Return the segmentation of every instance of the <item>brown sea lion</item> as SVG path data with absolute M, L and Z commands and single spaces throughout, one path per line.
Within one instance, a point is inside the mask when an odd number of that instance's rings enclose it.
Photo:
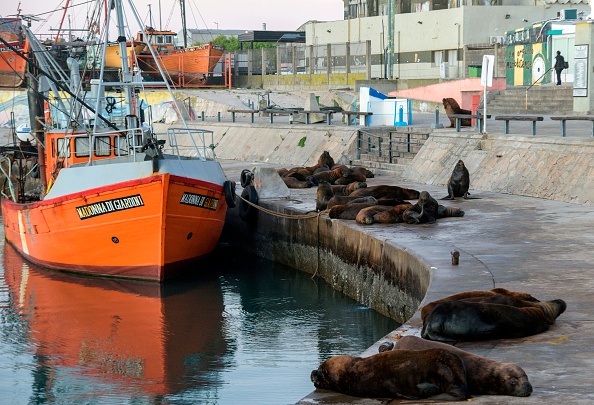
M 390 206 L 376 205 L 360 210 L 355 219 L 357 223 L 362 224 L 374 224 L 374 215 L 381 212 L 389 210 L 393 207 Z
M 464 400 L 469 398 L 464 365 L 460 357 L 444 349 L 431 349 L 418 351 L 400 350 L 393 350 L 380 353 L 365 358 L 349 356 L 335 356 L 323 362 L 317 370 L 313 370 L 310 377 L 316 388 L 330 390 L 352 396 L 368 398 L 403 398 L 414 399 L 429 398 L 443 400 Z
M 363 182 L 354 182 L 347 185 L 332 185 L 333 190 L 335 195 L 341 195 L 345 196 L 349 195 L 354 191 L 361 188 L 365 188 L 367 187 L 367 183 Z
M 327 166 L 323 166 L 318 168 L 313 171 L 313 174 L 324 172 L 330 171 L 330 170 Z
M 464 109 L 461 108 L 455 99 L 451 98 L 443 98 L 442 103 L 447 115 L 456 114 L 466 114 L 470 115 L 472 114 L 470 110 Z M 471 119 L 462 119 L 460 125 L 463 126 L 471 126 Z M 455 118 L 449 118 L 451 123 L 450 127 L 452 128 L 455 127 Z
M 335 184 L 336 180 L 343 177 L 347 177 L 351 174 L 351 170 L 345 167 L 340 167 L 333 170 L 314 174 L 312 176 L 319 181 L 324 180 L 331 184 Z
M 301 181 L 306 181 L 307 177 L 311 176 L 311 174 L 306 168 L 302 167 L 294 167 L 289 169 L 287 169 L 289 170 L 280 177 L 293 177 Z
M 317 164 L 313 166 L 307 167 L 305 168 L 311 173 L 309 174 L 313 174 L 315 170 L 324 166 L 328 166 L 326 167 L 331 168 L 335 164 L 333 159 L 330 155 L 328 151 L 324 151 L 320 156 L 318 159 Z
M 355 172 L 354 172 L 350 169 L 346 168 L 352 172 L 348 175 L 349 176 L 338 178 L 335 182 L 335 184 L 340 185 L 347 185 L 354 182 L 366 182 L 366 178 L 363 174 Z
M 558 299 L 533 304 L 538 306 L 519 307 L 483 302 L 473 302 L 460 300 L 446 301 L 437 304 L 427 315 L 424 320 L 421 335 L 424 339 L 440 341 L 469 341 L 514 338 L 520 338 L 537 334 L 548 330 L 558 316 L 566 310 L 566 304 L 563 300 Z
M 526 306 L 529 304 L 521 304 L 517 302 L 520 301 L 528 303 L 533 302 L 533 303 L 540 302 L 538 299 L 527 293 L 513 291 L 502 288 L 496 288 L 489 290 L 475 290 L 467 291 L 448 296 L 428 303 L 421 308 L 421 318 L 423 321 L 429 312 L 439 303 L 446 301 L 457 300 L 461 300 L 477 302 L 505 303 L 507 305 L 513 305 L 514 301 L 518 305 Z M 507 298 L 518 301 L 507 300 L 509 301 L 502 301 Z
M 375 214 L 373 218 L 374 222 L 381 223 L 398 223 L 403 222 L 403 213 L 413 205 L 409 202 L 405 202 L 394 206 L 389 210 L 388 210 Z
M 411 207 L 403 213 L 403 221 L 409 224 L 430 224 L 436 222 L 438 215 L 438 202 L 426 191 L 422 191 L 420 194 L 416 204 Z
M 463 161 L 459 160 L 454 169 L 449 179 L 447 184 L 448 196 L 441 199 L 444 200 L 448 200 L 453 199 L 457 197 L 462 197 L 465 199 L 469 199 L 469 192 L 470 178 L 469 173 Z
M 354 191 L 348 195 L 359 196 L 372 196 L 378 199 L 381 198 L 390 198 L 407 200 L 419 198 L 420 193 L 417 190 L 405 188 L 397 186 L 385 185 L 378 185 L 359 189 Z
M 317 185 L 318 184 L 316 180 L 312 177 L 310 176 L 303 181 L 297 179 L 297 178 L 289 176 L 290 177 L 281 177 L 284 182 L 288 188 L 310 188 Z
M 316 195 L 316 211 L 322 211 L 326 209 L 329 201 L 334 196 L 331 185 L 327 181 L 321 180 L 318 184 Z
M 365 197 L 340 196 L 335 195 L 329 200 L 327 204 L 327 208 L 331 208 L 337 205 L 344 205 L 352 203 L 362 203 L 377 204 L 378 200 L 371 196 Z
M 355 166 L 351 167 L 351 169 L 354 172 L 360 173 L 361 174 L 367 178 L 374 178 L 374 173 L 372 172 L 368 169 L 362 166 Z
M 361 203 L 357 203 L 353 204 L 339 205 L 334 206 L 329 210 L 328 214 L 330 218 L 334 219 L 355 220 L 357 215 L 359 211 L 365 208 L 376 205 L 377 204 Z
M 448 344 L 426 340 L 415 336 L 405 336 L 395 341 L 394 350 L 425 350 L 433 348 L 441 348 L 457 355 L 461 358 L 465 365 L 467 382 L 469 392 L 473 395 L 503 395 L 523 397 L 530 396 L 533 389 L 524 370 L 516 364 L 510 363 L 503 363 L 468 352 Z
M 437 219 L 449 217 L 463 217 L 465 213 L 464 212 L 464 211 L 457 207 L 452 207 L 444 206 L 439 204 L 438 207 L 437 215 Z
M 280 177 L 281 175 L 281 177 L 287 173 L 288 173 L 288 169 L 284 168 L 277 168 L 276 170 L 279 175 Z

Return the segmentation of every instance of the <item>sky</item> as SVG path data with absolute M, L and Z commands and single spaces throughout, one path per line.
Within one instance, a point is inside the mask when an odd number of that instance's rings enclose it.
M 343 0 L 186 0 L 186 14 L 187 28 L 210 29 L 261 30 L 265 22 L 267 30 L 294 30 L 309 20 L 332 21 L 343 19 Z M 134 0 L 134 4 L 143 22 L 148 26 L 150 7 L 154 27 L 172 30 L 176 32 L 181 31 L 181 17 L 179 0 Z M 45 23 L 35 21 L 31 27 L 34 33 L 44 34 L 51 33 L 50 28 L 57 28 L 63 15 L 63 10 L 67 0 L 20 0 L 21 13 L 34 15 L 49 20 Z M 64 24 L 66 28 L 69 15 L 72 22 L 72 28 L 82 28 L 92 0 L 69 0 L 77 7 L 71 7 Z M 17 13 L 18 0 L 5 0 L 0 2 L 0 17 L 8 17 Z M 124 5 L 130 0 L 123 0 Z

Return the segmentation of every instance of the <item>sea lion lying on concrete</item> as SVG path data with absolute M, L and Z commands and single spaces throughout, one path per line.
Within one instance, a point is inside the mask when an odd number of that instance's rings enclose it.
M 421 318 L 423 322 L 427 315 L 437 304 L 445 301 L 460 300 L 475 302 L 484 302 L 497 303 L 509 305 L 513 305 L 514 303 L 519 306 L 530 306 L 530 303 L 535 303 L 540 301 L 528 293 L 512 291 L 502 288 L 495 288 L 490 290 L 475 290 L 467 291 L 448 296 L 431 302 L 423 306 L 421 310 Z M 518 302 L 524 302 L 521 304 Z
M 464 216 L 464 211 L 456 207 L 448 207 L 440 205 L 427 191 L 422 191 L 415 205 L 412 206 L 402 214 L 403 221 L 409 224 L 430 224 L 436 222 L 437 218 L 454 217 L 460 217 Z
M 448 200 L 453 199 L 457 197 L 462 197 L 465 199 L 469 199 L 469 192 L 470 178 L 469 173 L 463 161 L 459 160 L 454 169 L 449 179 L 447 184 L 448 196 L 441 199 Z
M 557 299 L 556 300 L 533 303 L 534 306 L 519 307 L 485 302 L 474 302 L 461 300 L 445 301 L 437 304 L 426 316 L 424 320 L 421 336 L 426 339 L 440 341 L 468 341 L 513 338 L 520 338 L 537 334 L 548 330 L 558 316 L 566 310 L 566 304 L 563 300 Z
M 515 364 L 511 363 L 503 363 L 468 352 L 448 344 L 426 340 L 415 336 L 405 336 L 397 340 L 396 345 L 392 344 L 394 350 L 424 350 L 432 348 L 440 348 L 451 352 L 459 356 L 465 364 L 467 383 L 470 394 L 475 395 L 503 395 L 523 397 L 530 396 L 533 389 L 524 370 Z
M 371 196 L 365 197 L 340 196 L 334 195 L 328 202 L 327 205 L 327 209 L 331 208 L 338 205 L 345 205 L 353 203 L 359 203 L 378 204 L 378 200 Z
M 347 185 L 354 182 L 366 182 L 367 178 L 362 174 L 361 173 L 352 171 L 352 169 L 347 169 L 351 171 L 351 172 L 348 176 L 339 178 L 336 180 L 335 184 L 340 185 Z
M 332 188 L 335 196 L 348 196 L 354 191 L 361 188 L 365 188 L 367 187 L 367 183 L 363 182 L 354 182 L 347 185 L 332 185 Z
M 455 99 L 451 98 L 443 98 L 442 100 L 443 106 L 448 116 L 454 114 L 465 114 L 472 115 L 471 111 L 466 109 L 462 109 Z M 471 118 L 467 119 L 462 119 L 460 125 L 463 126 L 471 126 Z M 455 118 L 449 118 L 451 124 L 450 126 L 451 128 L 455 127 Z
M 382 223 L 399 223 L 404 222 L 403 217 L 404 212 L 409 209 L 413 205 L 409 202 L 403 202 L 402 204 L 394 205 L 391 209 L 383 211 L 378 213 L 373 216 L 373 222 Z
M 362 224 L 374 224 L 374 215 L 389 210 L 394 207 L 382 205 L 376 205 L 360 210 L 355 219 L 357 223 Z M 364 198 L 375 198 L 373 197 L 361 197 Z
M 354 203 L 350 204 L 342 205 L 337 205 L 330 208 L 328 214 L 330 218 L 334 219 L 355 220 L 358 213 L 363 209 L 368 207 L 377 205 L 378 204 L 360 203 Z
M 374 178 L 374 173 L 372 172 L 368 169 L 362 166 L 355 166 L 351 167 L 351 169 L 354 172 L 359 173 L 366 177 L 367 178 Z
M 389 198 L 406 200 L 415 199 L 419 198 L 420 193 L 417 190 L 405 188 L 397 186 L 385 185 L 378 185 L 359 189 L 354 191 L 348 195 L 357 196 L 372 196 L 377 199 L 384 198 Z
M 318 173 L 311 175 L 319 181 L 324 180 L 334 185 L 338 178 L 346 178 L 352 173 L 351 170 L 345 167 L 339 167 L 335 169 L 330 171 Z
M 309 174 L 313 174 L 315 170 L 324 166 L 331 168 L 335 165 L 334 159 L 331 156 L 328 151 L 324 151 L 319 157 L 316 165 L 305 168 L 311 173 Z
M 307 177 L 306 180 L 302 181 L 294 177 L 289 176 L 287 177 L 281 177 L 285 184 L 288 188 L 309 188 L 317 185 L 318 183 L 316 179 L 311 176 Z
M 349 356 L 335 356 L 323 362 L 317 370 L 313 370 L 310 377 L 316 388 L 330 390 L 357 397 L 376 398 L 403 398 L 414 399 L 429 398 L 443 400 L 464 400 L 469 398 L 464 365 L 460 357 L 444 349 L 430 349 L 428 350 L 393 350 L 380 353 L 365 358 Z
M 437 217 L 438 219 L 442 218 L 451 217 L 463 217 L 465 213 L 464 211 L 457 207 L 453 207 L 445 206 L 438 204 Z

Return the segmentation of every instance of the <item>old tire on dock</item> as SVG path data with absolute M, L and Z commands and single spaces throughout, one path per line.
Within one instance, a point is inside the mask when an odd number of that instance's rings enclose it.
M 225 181 L 223 186 L 224 188 L 225 198 L 228 208 L 232 208 L 236 207 L 236 186 L 235 182 L 234 182 L 227 180 L 228 181 Z
M 243 190 L 241 196 L 243 199 L 240 200 L 238 208 L 238 212 L 241 219 L 248 222 L 256 219 L 258 210 L 253 206 L 247 203 L 244 199 L 254 204 L 258 204 L 258 195 L 255 187 L 251 185 L 247 185 Z

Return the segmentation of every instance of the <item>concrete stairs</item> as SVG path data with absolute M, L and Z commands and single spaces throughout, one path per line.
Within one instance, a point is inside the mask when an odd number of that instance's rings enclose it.
M 495 115 L 502 114 L 522 114 L 561 115 L 573 113 L 573 102 L 572 87 L 563 88 L 563 86 L 558 87 L 550 86 L 545 87 L 539 86 L 534 86 L 528 92 L 528 108 L 526 108 L 526 88 L 510 88 L 505 90 L 495 91 L 489 91 L 488 95 L 487 114 Z

